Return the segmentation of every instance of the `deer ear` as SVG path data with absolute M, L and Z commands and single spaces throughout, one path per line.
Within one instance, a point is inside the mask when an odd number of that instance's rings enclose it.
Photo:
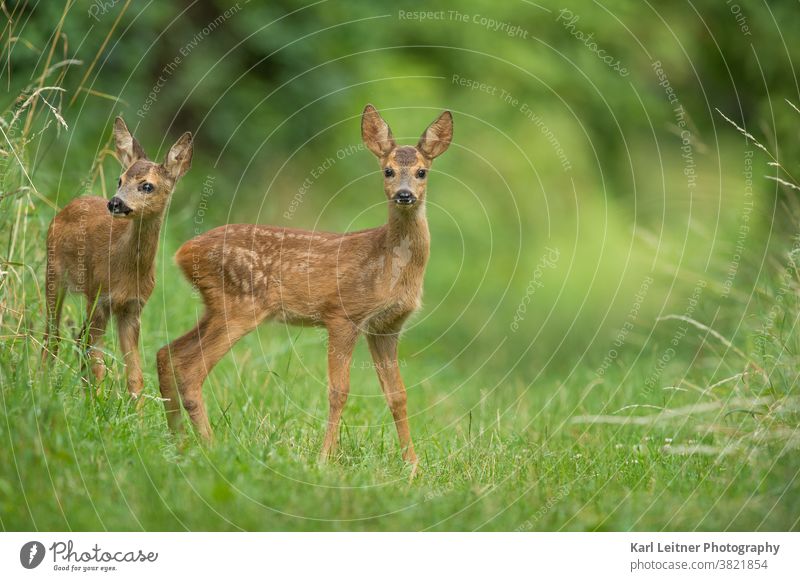
M 172 147 L 169 151 L 163 165 L 169 175 L 176 181 L 190 169 L 193 151 L 193 140 L 191 132 L 185 132 Z
M 453 122 L 452 115 L 449 111 L 445 111 L 424 131 L 418 143 L 417 148 L 423 155 L 430 159 L 436 158 L 447 150 L 452 140 L 453 132 Z
M 379 158 L 385 156 L 396 147 L 390 128 L 377 111 L 370 103 L 365 108 L 362 117 L 361 127 L 363 140 L 368 149 Z
M 118 159 L 124 168 L 128 168 L 135 162 L 140 159 L 148 159 L 142 147 L 129 131 L 125 123 L 120 116 L 115 119 L 113 134 L 115 139 L 116 149 Z

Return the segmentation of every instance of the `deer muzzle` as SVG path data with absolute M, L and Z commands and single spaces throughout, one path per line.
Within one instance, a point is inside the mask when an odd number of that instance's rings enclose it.
M 412 192 L 408 190 L 400 190 L 394 195 L 393 199 L 396 204 L 403 205 L 409 205 L 414 204 L 417 200 L 416 196 L 414 196 Z
M 112 215 L 119 216 L 126 216 L 131 213 L 132 209 L 126 205 L 124 201 L 115 195 L 109 202 L 107 206 L 109 211 Z

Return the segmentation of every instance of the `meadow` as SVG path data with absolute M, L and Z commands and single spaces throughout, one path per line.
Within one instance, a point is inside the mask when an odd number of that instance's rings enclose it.
M 534 77 L 526 68 L 532 49 L 517 34 L 502 36 L 480 21 L 425 24 L 395 15 L 383 5 L 354 24 L 336 9 L 242 6 L 202 33 L 226 9 L 221 2 L 178 21 L 173 3 L 138 9 L 121 3 L 82 36 L 91 2 L 77 8 L 24 6 L 16 13 L 6 68 L 0 184 L 0 524 L 1 530 L 213 530 L 460 531 L 797 530 L 800 523 L 799 358 L 800 208 L 786 139 L 800 124 L 791 90 L 770 75 L 748 86 L 685 77 L 703 48 L 689 45 L 686 57 L 655 21 L 646 25 L 669 74 L 661 77 L 633 42 L 614 38 L 612 18 L 591 13 L 588 2 L 571 7 L 583 30 L 600 30 L 600 41 L 631 71 L 630 87 L 551 12 L 547 22 L 498 6 L 492 14 L 572 53 L 573 75 L 558 69 L 559 54 L 539 53 Z M 401 460 L 395 430 L 363 339 L 356 350 L 338 457 L 327 465 L 319 462 L 327 410 L 326 339 L 319 331 L 268 323 L 243 339 L 209 376 L 204 393 L 216 439 L 212 446 L 174 438 L 167 430 L 155 368 L 155 352 L 193 326 L 203 305 L 171 259 L 185 240 L 226 222 L 253 222 L 335 231 L 374 227 L 386 219 L 379 167 L 359 142 L 359 116 L 365 103 L 374 101 L 403 143 L 412 143 L 440 109 L 453 109 L 456 138 L 430 175 L 428 211 L 432 238 L 423 309 L 406 328 L 399 354 L 420 468 L 415 476 Z M 72 295 L 65 304 L 61 349 L 53 365 L 43 365 L 45 232 L 57 209 L 79 194 L 111 196 L 120 170 L 110 147 L 114 115 L 123 114 L 148 153 L 159 160 L 182 130 L 196 132 L 194 165 L 174 195 L 161 232 L 156 289 L 143 313 L 141 347 L 145 373 L 145 401 L 140 413 L 127 399 L 122 358 L 112 326 L 106 339 L 107 378 L 94 386 L 81 371 L 82 299 Z M 160 56 L 131 57 L 145 40 L 135 34 L 143 25 L 177 23 L 171 37 L 152 42 Z M 744 124 L 728 94 L 736 89 L 767 95 Z M 421 51 L 430 36 L 460 43 L 467 29 L 484 49 Z M 156 95 L 148 99 L 158 74 L 193 39 L 196 44 Z M 766 43 L 778 33 L 759 5 L 751 4 L 751 21 Z M 671 11 L 664 16 L 685 40 L 695 31 Z M 255 23 L 281 21 L 283 33 L 254 34 Z M 622 2 L 620 17 L 634 21 L 640 9 Z M 334 51 L 318 65 L 305 63 L 323 47 Z M 756 135 L 747 139 L 716 108 Z M 460 10 L 489 13 L 480 2 Z M 359 48 L 348 25 L 365 34 Z M 746 58 L 722 43 L 729 59 Z M 225 52 L 247 36 L 244 50 Z M 740 34 L 734 19 L 722 32 Z

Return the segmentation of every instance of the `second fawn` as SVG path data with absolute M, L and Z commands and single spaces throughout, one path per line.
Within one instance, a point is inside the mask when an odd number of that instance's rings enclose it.
M 417 460 L 408 425 L 406 391 L 398 367 L 398 340 L 404 322 L 420 306 L 424 273 L 428 259 L 430 239 L 425 209 L 427 179 L 432 160 L 447 150 L 452 138 L 452 115 L 445 111 L 424 131 L 416 147 L 397 146 L 387 123 L 370 104 L 363 111 L 361 127 L 364 144 L 379 159 L 388 209 L 388 222 L 381 227 L 344 234 L 329 233 L 256 225 L 229 225 L 216 228 L 185 243 L 176 254 L 177 263 L 202 296 L 206 309 L 197 327 L 160 350 L 157 357 L 160 386 L 169 425 L 175 432 L 181 429 L 181 401 L 201 438 L 211 440 L 212 434 L 202 394 L 202 385 L 209 372 L 237 341 L 265 320 L 324 327 L 328 333 L 329 416 L 322 451 L 323 459 L 332 455 L 337 449 L 340 419 L 349 393 L 351 359 L 358 336 L 365 334 L 383 392 L 394 419 L 404 460 L 416 465 Z
M 67 291 L 84 294 L 87 304 L 87 319 L 81 336 L 86 343 L 86 354 L 95 379 L 100 380 L 105 376 L 105 367 L 99 347 L 111 314 L 117 319 L 119 340 L 127 370 L 127 384 L 130 395 L 137 397 L 141 393 L 143 382 L 138 346 L 141 311 L 155 286 L 155 259 L 164 211 L 177 182 L 190 167 L 192 155 L 192 135 L 187 132 L 173 145 L 162 164 L 150 161 L 141 146 L 128 130 L 123 120 L 118 117 L 115 122 L 114 133 L 117 155 L 124 169 L 115 195 L 111 199 L 89 196 L 76 198 L 55 216 L 49 227 L 47 237 L 46 298 L 47 316 L 44 355 L 56 355 L 62 302 Z

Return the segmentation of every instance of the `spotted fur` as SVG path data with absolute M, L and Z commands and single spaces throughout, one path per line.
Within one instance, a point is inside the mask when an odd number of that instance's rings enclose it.
M 427 181 L 416 174 L 417 169 L 429 169 L 432 159 L 422 154 L 419 147 L 397 147 L 388 126 L 372 106 L 367 106 L 362 117 L 362 136 L 367 148 L 376 155 L 384 172 L 384 190 L 388 204 L 389 222 L 378 228 L 342 234 L 299 230 L 270 226 L 238 224 L 218 227 L 185 243 L 176 253 L 176 261 L 188 280 L 200 291 L 206 311 L 195 328 L 158 352 L 159 383 L 171 429 L 181 430 L 180 401 L 201 437 L 211 439 L 211 430 L 202 396 L 202 384 L 210 371 L 238 340 L 264 321 L 273 320 L 292 324 L 324 327 L 328 331 L 329 417 L 322 455 L 327 458 L 336 451 L 339 422 L 349 391 L 350 360 L 358 336 L 366 335 L 384 393 L 395 420 L 404 459 L 417 463 L 407 419 L 405 389 L 397 366 L 397 344 L 403 324 L 421 304 L 423 277 L 429 254 L 430 239 L 424 205 Z M 449 143 L 452 136 L 452 117 L 445 111 L 437 121 L 436 141 Z M 413 188 L 417 203 L 402 206 L 395 202 L 398 188 Z M 420 140 L 424 147 L 432 134 L 429 128 Z M 391 177 L 385 168 L 397 169 Z

